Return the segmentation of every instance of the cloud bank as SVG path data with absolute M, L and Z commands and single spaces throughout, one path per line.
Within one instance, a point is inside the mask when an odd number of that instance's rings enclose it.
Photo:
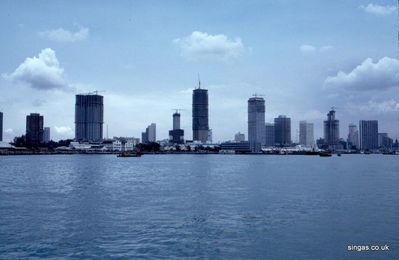
M 372 58 L 368 58 L 350 72 L 346 73 L 342 71 L 339 71 L 336 76 L 328 76 L 324 83 L 325 88 L 330 89 L 340 89 L 357 91 L 378 90 L 383 90 L 395 87 L 399 87 L 399 60 L 387 57 L 383 57 L 374 64 Z
M 205 32 L 194 31 L 189 36 L 182 38 L 175 39 L 173 42 L 179 46 L 181 54 L 185 59 L 194 60 L 205 57 L 215 57 L 223 59 L 235 58 L 241 55 L 244 51 L 244 46 L 240 38 L 230 39 L 224 34 L 220 34 L 212 35 Z
M 49 48 L 46 48 L 41 51 L 38 56 L 30 57 L 26 58 L 24 62 L 19 65 L 13 73 L 9 74 L 3 74 L 2 76 L 7 80 L 14 82 L 20 82 L 26 84 L 31 87 L 35 89 L 42 90 L 50 90 L 54 89 L 65 90 L 69 90 L 69 88 L 65 78 L 64 69 L 60 65 L 56 55 L 55 51 Z
M 376 112 L 381 113 L 394 112 L 399 111 L 399 104 L 396 100 L 392 99 L 388 100 L 386 100 L 378 102 L 378 101 L 371 100 L 365 105 L 360 106 L 359 108 L 361 111 L 370 112 Z
M 365 12 L 376 15 L 389 15 L 395 12 L 397 8 L 396 6 L 390 5 L 381 5 L 370 3 L 366 6 L 362 5 L 359 7 L 365 11 Z

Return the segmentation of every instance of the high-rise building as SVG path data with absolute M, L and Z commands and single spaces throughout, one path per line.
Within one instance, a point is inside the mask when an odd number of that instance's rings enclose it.
M 299 124 L 299 143 L 304 146 L 306 147 L 310 147 L 314 146 L 314 127 L 313 123 L 309 123 L 306 121 L 300 121 Z
M 235 138 L 234 139 L 235 142 L 244 142 L 245 140 L 245 134 L 239 132 L 235 134 Z
M 150 142 L 156 142 L 156 125 L 155 123 L 151 123 L 146 129 L 146 133 L 147 141 Z
M 180 119 L 181 121 L 180 117 L 181 119 L 180 113 L 176 112 L 173 115 L 173 128 L 171 129 L 175 130 L 180 129 Z
M 393 147 L 393 139 L 390 138 L 387 133 L 378 133 L 378 146 L 379 148 L 392 149 Z
M 212 143 L 213 139 L 213 133 L 212 129 L 209 129 L 208 132 L 208 136 L 207 141 L 208 143 Z
M 180 113 L 177 112 L 173 114 L 173 129 L 169 131 L 169 140 L 171 143 L 180 144 L 184 143 L 184 130 L 180 129 Z
M 148 143 L 148 138 L 146 132 L 142 132 L 141 135 L 141 143 L 146 144 L 144 143 Z
M 75 137 L 76 141 L 81 141 L 98 142 L 103 139 L 104 107 L 103 102 L 103 96 L 96 94 L 89 94 L 85 95 L 81 94 L 76 96 L 75 113 Z
M 44 121 L 43 116 L 37 113 L 30 113 L 32 114 L 26 116 L 26 140 L 29 145 L 38 145 L 42 143 L 43 143 L 43 125 Z
M 50 142 L 51 139 L 50 134 L 50 127 L 44 127 L 43 136 L 43 142 L 46 143 Z
M 274 146 L 275 144 L 275 127 L 273 123 L 266 123 L 265 126 L 265 146 Z
M 340 121 L 335 118 L 335 109 L 331 109 L 327 115 L 327 119 L 324 123 L 324 137 L 325 143 L 329 150 L 330 149 L 335 149 L 339 147 L 339 122 Z
M 359 137 L 360 149 L 363 150 L 370 150 L 377 149 L 378 147 L 378 121 L 376 120 L 360 120 L 359 123 Z
M 193 140 L 198 141 L 205 143 L 208 141 L 209 129 L 209 122 L 208 99 L 208 89 L 201 89 L 200 82 L 198 88 L 193 90 L 192 101 L 192 118 Z
M 350 148 L 354 148 L 358 149 L 359 147 L 359 133 L 355 124 L 349 124 L 349 131 L 347 140 L 349 149 Z
M 248 103 L 248 139 L 250 146 L 251 152 L 260 152 L 262 147 L 265 143 L 265 100 L 261 97 L 254 96 L 256 97 L 249 98 Z
M 276 145 L 281 146 L 287 146 L 291 145 L 292 141 L 291 140 L 291 119 L 287 117 L 284 115 L 279 115 L 278 117 L 274 119 L 275 137 L 275 141 Z
M 3 114 L 4 113 L 0 112 L 0 142 L 3 141 Z

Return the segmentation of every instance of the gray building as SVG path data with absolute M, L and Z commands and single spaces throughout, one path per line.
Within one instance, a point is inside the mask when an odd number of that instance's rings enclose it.
M 248 139 L 250 146 L 251 152 L 260 152 L 262 147 L 265 143 L 265 101 L 263 98 L 254 96 L 256 97 L 249 98 L 248 103 Z
M 209 121 L 208 98 L 208 89 L 201 89 L 200 84 L 198 88 L 193 90 L 192 101 L 192 119 L 193 141 L 199 141 L 205 144 L 208 140 L 209 130 Z
M 266 123 L 265 126 L 265 146 L 274 146 L 275 144 L 275 127 L 273 123 Z
M 291 145 L 292 141 L 291 140 L 291 119 L 287 117 L 284 115 L 279 115 L 278 117 L 274 119 L 275 137 L 275 142 L 277 146 L 287 146 Z
M 310 147 L 314 146 L 314 127 L 313 123 L 309 123 L 306 121 L 300 121 L 299 124 L 299 144 L 300 144 L 306 147 Z
M 43 143 L 43 134 L 44 128 L 43 130 L 44 117 L 37 113 L 30 113 L 32 114 L 26 116 L 26 140 L 27 144 L 32 145 L 38 145 L 42 143 Z
M 0 112 L 0 142 L 3 141 L 3 114 L 4 113 Z
M 221 143 L 220 148 L 222 150 L 229 151 L 233 151 L 236 153 L 247 153 L 251 152 L 250 145 L 251 144 L 247 141 L 242 141 L 244 142 L 225 142 Z
M 360 149 L 363 150 L 369 150 L 378 149 L 378 121 L 376 120 L 360 120 L 359 123 L 359 139 Z
M 51 138 L 50 133 L 50 127 L 44 127 L 43 136 L 43 142 L 46 143 L 50 142 Z
M 103 138 L 104 109 L 103 100 L 103 96 L 95 94 L 89 94 L 85 95 L 81 94 L 76 96 L 75 113 L 75 137 L 76 141 L 100 142 Z
M 146 132 L 142 132 L 141 135 L 141 143 L 148 143 L 148 138 Z
M 387 133 L 378 133 L 378 147 L 381 148 L 388 149 L 392 149 L 393 147 L 393 139 L 390 138 Z
M 235 138 L 234 139 L 235 142 L 244 142 L 245 140 L 245 134 L 239 132 L 235 134 Z
M 331 109 L 327 115 L 327 120 L 324 121 L 324 136 L 325 144 L 328 148 L 329 149 L 336 149 L 340 147 L 339 142 L 339 122 L 340 121 L 335 118 L 335 109 Z
M 147 141 L 150 142 L 156 142 L 156 125 L 155 123 L 151 123 L 146 129 L 146 133 Z
M 180 144 L 184 143 L 184 130 L 180 129 L 180 113 L 177 112 L 173 114 L 173 129 L 169 131 L 169 138 L 170 142 L 176 144 Z
M 354 148 L 358 149 L 359 147 L 359 133 L 356 125 L 354 124 L 349 124 L 349 131 L 347 140 L 348 144 L 348 148 Z

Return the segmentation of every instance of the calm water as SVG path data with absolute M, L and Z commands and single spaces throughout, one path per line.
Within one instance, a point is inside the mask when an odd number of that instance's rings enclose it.
M 328 259 L 356 258 L 360 259 L 399 258 L 399 156 L 365 155 L 349 155 L 340 157 L 324 158 L 308 156 L 245 156 L 223 155 L 146 155 L 141 158 L 118 158 L 108 155 L 68 155 L 64 156 L 18 156 L 0 157 L 0 258 L 7 259 L 34 257 L 111 258 L 197 258 Z M 390 245 L 390 251 L 368 252 L 347 252 L 347 245 L 375 245 Z

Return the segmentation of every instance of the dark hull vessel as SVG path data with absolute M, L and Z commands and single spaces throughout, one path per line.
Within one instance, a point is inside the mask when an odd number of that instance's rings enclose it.
M 119 154 L 118 153 L 117 157 L 141 157 L 142 153 L 138 152 L 123 152 Z

